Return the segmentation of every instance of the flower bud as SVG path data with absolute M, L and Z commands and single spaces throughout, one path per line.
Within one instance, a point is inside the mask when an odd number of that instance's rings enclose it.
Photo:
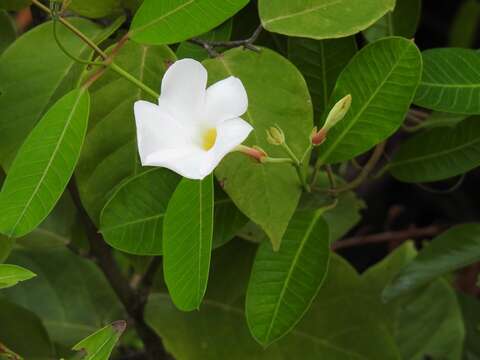
M 352 100 L 352 96 L 349 94 L 337 102 L 331 110 L 328 115 L 324 125 L 322 128 L 327 132 L 339 122 L 343 119 L 350 108 Z
M 319 132 L 317 129 L 317 127 L 314 127 L 311 134 L 311 142 L 313 146 L 318 146 L 322 144 L 325 141 L 327 132 L 322 128 Z
M 261 163 L 263 163 L 263 160 L 268 157 L 268 155 L 264 150 L 257 146 L 251 147 L 250 147 L 243 145 L 238 145 L 235 149 L 235 150 L 240 152 L 251 157 L 252 158 Z
M 278 127 L 271 127 L 266 131 L 267 135 L 267 142 L 273 145 L 281 145 L 285 143 L 285 136 L 282 130 Z

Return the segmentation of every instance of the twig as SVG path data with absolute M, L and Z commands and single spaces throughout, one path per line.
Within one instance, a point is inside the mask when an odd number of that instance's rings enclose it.
M 140 294 L 132 289 L 117 264 L 114 258 L 110 248 L 105 242 L 86 212 L 83 206 L 75 183 L 71 180 L 68 187 L 81 219 L 86 230 L 91 252 L 105 276 L 120 300 L 129 316 L 134 320 L 134 324 L 138 334 L 144 344 L 148 359 L 153 360 L 170 359 L 164 347 L 160 338 L 144 321 L 145 295 L 140 296 Z
M 229 49 L 242 46 L 246 49 L 254 51 L 259 51 L 259 49 L 252 44 L 257 40 L 263 28 L 260 24 L 249 38 L 243 40 L 223 41 L 212 41 L 199 38 L 193 38 L 187 41 L 192 43 L 203 47 L 209 54 L 209 56 L 214 57 L 218 56 L 218 52 L 214 49 L 218 47 Z
M 395 241 L 404 241 L 410 239 L 435 236 L 443 231 L 445 227 L 437 225 L 432 225 L 427 227 L 419 228 L 412 226 L 407 229 L 398 231 L 391 231 L 370 235 L 350 237 L 336 242 L 332 244 L 332 250 L 336 250 L 363 245 Z
M 386 145 L 386 141 L 377 145 L 370 158 L 363 168 L 359 175 L 352 181 L 344 186 L 336 188 L 333 192 L 338 193 L 349 191 L 354 189 L 362 184 L 364 180 L 366 180 L 369 175 L 373 170 L 381 158 L 384 151 Z

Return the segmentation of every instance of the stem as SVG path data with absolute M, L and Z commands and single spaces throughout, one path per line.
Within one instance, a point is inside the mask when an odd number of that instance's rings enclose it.
M 112 62 L 109 66 L 112 70 L 116 72 L 121 76 L 128 80 L 147 93 L 155 98 L 159 98 L 160 97 L 159 93 L 156 92 L 145 84 L 120 67 L 116 64 Z
M 165 349 L 160 338 L 144 321 L 144 311 L 148 294 L 144 292 L 138 292 L 131 288 L 114 258 L 111 249 L 105 242 L 83 207 L 77 188 L 72 180 L 70 180 L 68 187 L 74 203 L 75 204 L 86 231 L 92 254 L 97 261 L 98 265 L 102 271 L 129 315 L 134 321 L 134 325 L 139 336 L 144 344 L 148 359 L 153 360 L 168 359 L 170 358 Z M 154 276 L 150 274 L 149 278 Z
M 370 173 L 371 173 L 378 162 L 380 160 L 386 145 L 386 141 L 381 143 L 376 147 L 367 163 L 363 168 L 359 175 L 354 180 L 342 187 L 337 188 L 332 192 L 339 193 L 349 191 L 354 189 L 363 183 L 364 180 L 366 180 Z
M 286 163 L 294 165 L 293 161 L 289 158 L 279 158 L 265 157 L 267 158 L 263 158 L 261 162 L 264 163 Z
M 304 174 L 302 163 L 288 145 L 288 144 L 284 142 L 280 145 L 286 152 L 289 156 L 296 171 L 299 179 L 302 186 L 306 192 L 311 192 L 311 188 L 307 181 L 305 173 Z

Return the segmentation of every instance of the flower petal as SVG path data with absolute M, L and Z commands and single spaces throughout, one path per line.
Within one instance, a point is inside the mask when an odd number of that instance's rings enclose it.
M 206 94 L 205 115 L 205 119 L 216 124 L 226 120 L 240 117 L 241 115 L 245 113 L 248 107 L 248 99 L 246 91 L 240 79 L 232 76 L 212 85 L 208 88 Z
M 213 152 L 208 152 L 196 147 L 185 147 L 183 148 L 166 150 L 157 152 L 148 156 L 144 164 L 144 165 L 164 167 L 169 169 L 179 174 L 184 177 L 196 180 L 201 180 L 211 173 L 215 168 Z
M 159 106 L 166 109 L 172 116 L 185 124 L 191 123 L 193 121 L 199 121 L 204 109 L 207 78 L 207 71 L 200 62 L 192 59 L 183 59 L 176 62 L 170 66 L 163 77 L 161 89 L 161 95 L 159 99 Z
M 248 136 L 253 129 L 249 123 L 240 118 L 236 118 L 227 120 L 217 126 L 217 140 L 213 148 L 209 152 L 213 152 L 213 167 L 215 168 L 225 156 L 244 141 L 245 141 Z
M 140 157 L 143 164 L 149 155 L 163 149 L 172 148 L 176 148 L 184 146 L 189 138 L 187 130 L 180 123 L 175 121 L 171 116 L 156 105 L 146 101 L 137 101 L 134 105 L 134 111 L 137 130 L 137 140 Z

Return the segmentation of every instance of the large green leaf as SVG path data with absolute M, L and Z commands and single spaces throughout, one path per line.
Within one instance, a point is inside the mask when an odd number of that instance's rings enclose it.
M 280 251 L 274 252 L 269 244 L 264 242 L 260 247 L 256 256 L 247 292 L 246 305 L 246 315 L 250 330 L 259 343 L 265 346 L 277 340 L 292 330 L 306 312 L 320 288 L 327 274 L 330 251 L 329 232 L 327 223 L 321 218 L 321 211 L 312 211 L 298 212 L 292 218 L 284 235 Z
M 268 128 L 276 124 L 283 129 L 289 144 L 296 156 L 301 158 L 309 146 L 311 130 L 313 126 L 311 100 L 304 80 L 296 68 L 287 59 L 264 47 L 259 53 L 237 49 L 227 51 L 219 58 L 204 61 L 205 65 L 209 71 L 209 79 L 211 83 L 233 75 L 241 79 L 246 89 L 249 99 L 249 109 L 243 117 L 255 128 L 245 143 L 249 145 L 257 145 L 265 149 L 271 157 L 285 157 L 285 152 L 267 142 L 265 133 Z M 278 249 L 282 236 L 297 205 L 301 190 L 295 170 L 288 164 L 259 164 L 242 154 L 229 154 L 216 170 L 216 176 L 224 185 L 224 189 L 240 210 L 263 229 L 268 235 L 274 247 Z
M 206 290 L 210 265 L 213 231 L 214 202 L 213 175 L 210 175 L 203 180 L 197 181 L 184 178 L 176 188 L 168 204 L 164 222 L 163 247 L 163 265 L 165 280 L 170 294 L 176 306 L 181 310 L 188 311 L 199 308 Z
M 9 360 L 8 351 L 6 355 L 2 344 L 6 346 L 12 351 L 20 355 L 29 360 L 51 360 L 56 358 L 52 344 L 46 330 L 37 316 L 28 310 L 21 307 L 0 297 L 0 359 Z
M 0 131 L 2 138 L 0 145 L 0 163 L 4 164 L 6 160 L 11 161 L 21 143 L 46 111 L 61 97 L 76 86 L 79 77 L 85 66 L 77 63 L 63 53 L 53 39 L 52 22 L 47 22 L 34 28 L 23 35 L 3 53 L 0 59 Z M 69 18 L 70 22 L 87 36 L 98 43 L 110 35 L 120 23 L 115 22 L 110 28 L 104 29 L 86 19 Z M 73 55 L 87 58 L 92 54 L 92 50 L 75 35 L 63 27 L 59 26 L 58 35 L 61 42 Z
M 480 52 L 471 49 L 451 48 L 443 48 L 429 50 L 422 52 L 424 67 L 423 75 L 414 100 L 415 104 L 430 109 L 454 113 L 471 114 L 480 114 L 480 73 L 478 70 L 480 66 Z
M 311 39 L 293 38 L 288 38 L 288 55 L 290 60 L 299 68 L 306 80 L 311 94 L 315 112 L 316 120 L 316 124 L 319 125 L 321 114 L 328 111 L 329 99 L 338 77 L 340 73 L 357 51 L 357 45 L 354 37 L 347 37 L 342 39 L 324 40 L 320 41 Z
M 209 31 L 231 17 L 248 3 L 248 0 L 175 0 L 167 1 L 145 0 L 136 14 L 132 22 L 130 32 L 130 37 L 137 42 L 149 44 L 170 44 L 182 41 Z
M 394 11 L 388 13 L 374 24 L 363 32 L 363 34 L 369 42 L 373 42 L 381 38 L 395 35 L 404 37 L 410 39 L 414 37 L 420 19 L 422 0 L 397 0 Z
M 359 293 L 361 284 L 360 279 L 353 268 L 336 256 L 332 256 L 330 269 L 323 287 L 304 318 L 292 332 L 266 349 L 253 340 L 248 330 L 243 309 L 243 299 L 253 255 L 253 245 L 236 241 L 232 242 L 214 252 L 208 291 L 203 305 L 198 312 L 185 313 L 177 310 L 165 294 L 155 294 L 151 296 L 146 311 L 146 320 L 163 339 L 168 351 L 178 359 L 201 360 L 222 360 L 226 359 L 237 360 L 253 359 L 258 360 L 281 360 L 300 359 L 311 360 L 326 359 L 347 360 L 358 359 L 381 360 L 400 359 L 392 338 L 377 320 L 376 308 L 371 306 L 371 299 L 367 296 L 351 296 Z
M 459 359 L 465 333 L 458 303 L 452 287 L 444 280 L 436 280 L 424 288 L 412 293 L 408 296 L 386 304 L 381 298 L 382 290 L 391 279 L 407 264 L 415 257 L 416 253 L 413 242 L 407 242 L 373 267 L 369 268 L 362 277 L 365 288 L 375 296 L 377 303 L 375 307 L 379 314 L 384 314 L 385 324 L 398 344 L 403 359 L 416 360 L 424 360 L 427 355 L 432 356 L 436 359 Z
M 36 250 L 18 249 L 13 252 L 9 259 L 10 263 L 25 267 L 36 273 L 37 277 L 18 286 L 3 290 L 2 293 L 11 301 L 37 314 L 41 319 L 53 341 L 68 346 L 74 345 L 78 340 L 87 336 L 99 328 L 123 315 L 120 304 L 108 283 L 98 269 L 96 265 L 89 260 L 83 259 L 75 255 L 64 247 L 57 247 L 52 249 Z
M 435 279 L 452 271 L 456 270 L 480 260 L 480 224 L 473 223 L 453 227 L 434 239 L 431 243 L 424 248 L 414 260 L 402 269 L 399 273 L 385 289 L 383 295 L 386 300 L 390 300 L 407 293 L 422 286 Z
M 78 89 L 72 91 L 59 100 L 43 117 L 27 138 L 21 147 L 8 173 L 0 194 L 0 211 L 3 215 L 0 221 L 0 232 L 11 237 L 20 237 L 32 231 L 51 211 L 63 192 L 73 172 L 79 156 L 87 128 L 89 109 L 89 93 L 84 89 Z
M 75 345 L 72 349 L 74 350 L 81 351 L 83 355 L 82 360 L 105 360 L 109 359 L 112 352 L 121 335 L 122 335 L 125 330 L 127 325 L 125 321 L 116 321 L 95 332 Z
M 152 169 L 130 178 L 123 182 L 112 195 L 102 211 L 100 225 L 100 229 L 106 241 L 112 246 L 126 252 L 139 255 L 162 255 L 163 222 L 168 203 L 180 179 L 176 174 L 166 169 Z
M 12 249 L 15 242 L 15 240 L 2 235 L 0 235 L 0 263 L 4 262 L 8 257 Z
M 92 95 L 92 104 L 89 130 L 76 172 L 76 176 L 82 201 L 93 221 L 98 223 L 101 210 L 108 199 L 112 190 L 124 179 L 140 172 L 141 168 L 136 141 L 136 134 L 133 110 L 133 105 L 136 100 L 145 99 L 155 102 L 159 99 L 154 99 L 113 71 L 107 70 L 104 76 L 91 87 Z M 153 47 L 143 46 L 130 41 L 117 53 L 115 60 L 117 64 L 137 78 L 143 81 L 153 89 L 158 89 L 164 73 L 170 62 L 175 61 L 175 56 L 167 46 Z
M 7 12 L 3 10 L 0 10 L 0 55 L 16 38 L 16 29 L 13 20 Z
M 352 94 L 352 104 L 350 109 L 343 120 L 330 130 L 326 140 L 322 145 L 318 162 L 323 163 L 335 163 L 350 159 L 366 151 L 395 132 L 402 123 L 411 103 L 421 75 L 421 58 L 418 50 L 414 43 L 404 38 L 393 37 L 380 40 L 365 47 L 355 56 L 339 77 L 330 104 L 330 108 L 338 101 L 348 94 Z
M 27 280 L 37 276 L 29 270 L 16 265 L 6 264 L 0 264 L 0 289 L 10 287 L 15 285 L 19 282 Z
M 440 127 L 416 135 L 401 145 L 388 167 L 392 175 L 399 180 L 407 182 L 428 182 L 441 180 L 465 173 L 480 165 L 480 123 L 478 118 L 470 118 L 453 127 Z
M 100 229 L 106 241 L 112 246 L 125 252 L 140 255 L 161 255 L 163 251 L 162 239 L 163 235 L 163 222 L 167 205 L 180 179 L 179 176 L 163 168 L 156 168 L 141 173 L 126 180 L 116 189 L 102 211 Z M 213 246 L 215 248 L 230 240 L 247 221 L 224 192 L 218 185 L 215 189 L 215 200 Z
M 388 11 L 394 10 L 395 0 L 364 0 L 360 1 L 342 0 L 299 0 L 295 1 L 287 0 L 259 0 L 259 12 L 263 27 L 270 31 L 292 36 L 297 36 L 318 39 L 339 38 L 354 34 L 372 25 Z
M 180 43 L 176 51 L 176 55 L 178 59 L 191 58 L 201 61 L 209 57 L 207 50 L 197 44 L 194 44 L 188 41 L 184 41 Z M 233 20 L 228 20 L 223 24 L 209 32 L 198 37 L 204 40 L 211 41 L 225 41 L 229 40 L 231 36 L 232 30 Z

